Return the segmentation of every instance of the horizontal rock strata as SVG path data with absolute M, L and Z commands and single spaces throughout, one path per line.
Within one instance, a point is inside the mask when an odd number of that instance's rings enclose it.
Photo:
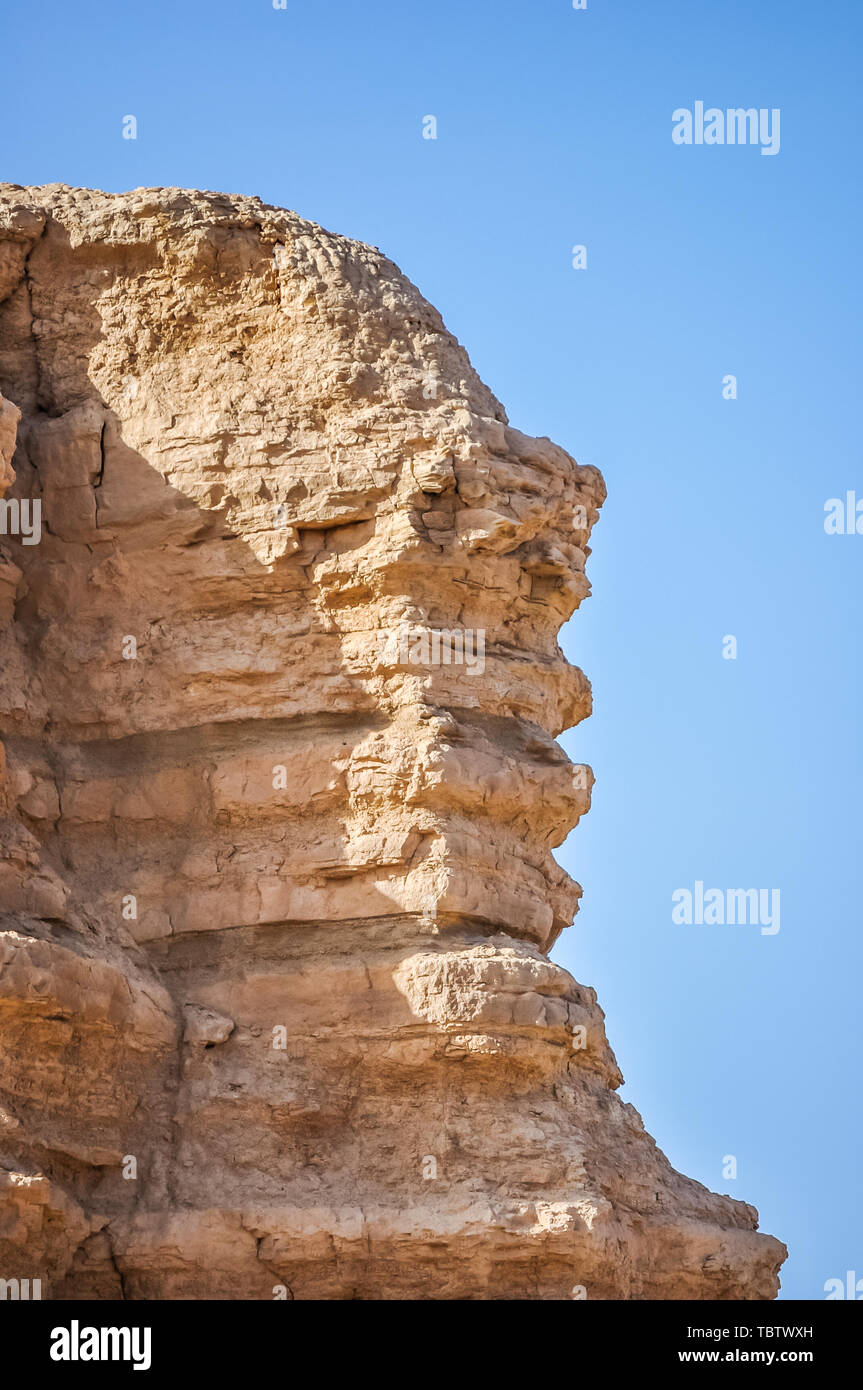
M 514 429 L 434 310 L 384 255 L 250 198 L 162 189 L 123 194 L 0 185 L 0 481 L 7 493 L 0 547 L 0 1277 L 42 1279 L 45 1297 L 107 1299 L 772 1298 L 785 1247 L 757 1231 L 754 1209 L 676 1174 L 615 1090 L 621 1081 L 594 994 L 547 958 L 581 894 L 551 855 L 589 805 L 592 773 L 571 763 L 554 738 L 590 712 L 589 682 L 563 659 L 556 634 L 588 591 L 584 561 L 605 488 L 597 471 Z

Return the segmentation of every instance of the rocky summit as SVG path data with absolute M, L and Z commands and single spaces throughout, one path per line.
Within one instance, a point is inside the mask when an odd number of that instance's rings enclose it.
M 572 764 L 554 739 L 590 713 L 589 681 L 563 658 L 556 634 L 589 591 L 584 566 L 605 488 L 597 470 L 514 428 L 436 312 L 385 255 L 255 199 L 167 188 L 123 193 L 0 185 L 0 776 L 0 1278 L 37 1281 L 51 1299 L 766 1299 L 775 1296 L 784 1246 L 758 1231 L 755 1210 L 677 1174 L 616 1091 L 621 1081 L 594 992 L 549 959 L 549 949 L 574 916 L 581 891 L 552 856 L 589 805 L 592 772 Z

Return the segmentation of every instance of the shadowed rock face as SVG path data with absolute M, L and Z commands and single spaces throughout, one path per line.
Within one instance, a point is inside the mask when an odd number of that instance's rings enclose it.
M 546 957 L 581 893 L 551 856 L 589 804 L 591 771 L 572 766 L 554 738 L 590 712 L 590 685 L 561 655 L 556 633 L 589 590 L 583 568 L 604 488 L 598 471 L 513 428 L 433 309 L 385 256 L 253 199 L 160 188 L 123 194 L 0 186 L 0 488 L 41 505 L 41 542 L 0 535 L 0 816 L 0 1277 L 41 1278 L 50 1298 L 428 1298 L 612 1298 L 772 1298 L 785 1247 L 756 1231 L 756 1212 L 676 1174 L 614 1089 L 621 1081 L 594 995 Z

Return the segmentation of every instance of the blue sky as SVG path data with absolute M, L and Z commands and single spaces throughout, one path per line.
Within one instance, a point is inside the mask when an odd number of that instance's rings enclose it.
M 145 4 L 5 0 L 2 179 L 23 183 L 60 181 L 112 190 L 174 184 L 253 194 L 385 250 L 438 308 L 520 430 L 550 437 L 604 472 L 609 490 L 588 570 L 595 590 L 561 640 L 594 683 L 595 717 L 562 739 L 569 753 L 596 770 L 594 807 L 559 855 L 585 889 L 582 911 L 555 956 L 598 993 L 632 1101 L 674 1165 L 759 1207 L 763 1226 L 790 1245 L 782 1297 L 824 1298 L 824 1280 L 863 1270 L 859 1184 L 863 1161 L 859 1099 L 861 935 L 859 650 L 863 537 L 824 534 L 824 501 L 863 486 L 859 439 L 860 302 L 859 77 L 863 11 L 856 1 L 592 0 L 579 12 L 567 0 L 311 3 L 307 0 Z M 695 104 L 781 109 L 781 151 L 771 158 L 748 146 L 675 146 L 671 112 Z M 782 928 L 673 925 L 670 894 L 701 879 L 709 887 L 779 887 Z M 422 140 L 422 116 L 437 116 L 438 139 Z M 587 246 L 587 270 L 572 269 L 572 245 Z M 124 115 L 136 115 L 138 139 L 121 139 Z M 722 659 L 724 635 L 737 636 L 737 660 Z M 725 375 L 738 377 L 738 399 L 722 399 Z M 721 1177 L 726 1154 L 738 1158 L 737 1181 Z

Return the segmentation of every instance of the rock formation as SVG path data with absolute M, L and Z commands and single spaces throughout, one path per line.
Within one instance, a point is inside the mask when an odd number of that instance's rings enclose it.
M 590 685 L 561 655 L 556 633 L 586 594 L 587 541 L 605 492 L 599 472 L 514 429 L 434 310 L 385 256 L 254 199 L 159 188 L 123 194 L 0 185 L 0 485 L 7 489 L 0 546 L 0 817 L 0 1277 L 43 1280 L 43 1297 L 105 1299 L 772 1298 L 785 1247 L 758 1231 L 755 1210 L 677 1174 L 615 1091 L 621 1081 L 594 994 L 547 958 L 581 894 L 551 855 L 588 806 L 592 774 L 569 763 L 554 737 L 590 712 Z

